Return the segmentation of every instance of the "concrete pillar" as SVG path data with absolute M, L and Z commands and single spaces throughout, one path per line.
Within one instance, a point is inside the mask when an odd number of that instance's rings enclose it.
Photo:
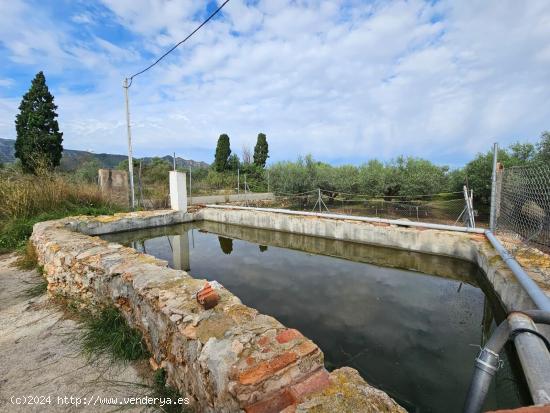
M 171 209 L 179 211 L 187 212 L 187 201 L 186 178 L 186 174 L 181 172 L 175 171 L 169 171 L 170 201 Z

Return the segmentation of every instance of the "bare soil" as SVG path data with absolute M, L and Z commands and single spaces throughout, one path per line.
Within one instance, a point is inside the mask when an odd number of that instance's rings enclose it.
M 82 354 L 79 343 L 79 327 L 77 322 L 67 317 L 59 306 L 53 303 L 46 293 L 38 297 L 29 298 L 26 291 L 41 280 L 40 276 L 35 270 L 23 271 L 12 266 L 17 256 L 12 254 L 0 256 L 0 412 L 74 412 L 79 411 L 103 412 L 126 411 L 136 412 L 147 411 L 147 407 L 125 404 L 123 397 L 139 397 L 151 395 L 151 389 L 145 386 L 146 363 L 115 363 L 105 357 L 97 357 L 91 360 Z M 104 397 L 118 397 L 117 405 L 99 404 Z M 27 404 L 30 399 L 36 404 Z M 80 405 L 76 406 L 78 396 Z M 73 395 L 73 404 L 69 402 Z

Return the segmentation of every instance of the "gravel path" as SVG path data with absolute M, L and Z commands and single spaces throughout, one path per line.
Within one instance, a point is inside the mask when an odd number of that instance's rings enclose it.
M 79 412 L 83 411 L 98 412 L 126 411 L 137 412 L 147 410 L 142 406 L 84 405 L 84 397 L 88 403 L 91 398 L 99 404 L 97 397 L 119 397 L 118 402 L 123 402 L 121 397 L 141 397 L 152 394 L 150 389 L 142 387 L 144 380 L 140 372 L 147 372 L 146 363 L 125 364 L 121 363 L 113 363 L 104 358 L 91 361 L 81 354 L 78 342 L 78 326 L 76 322 L 65 317 L 62 311 L 48 300 L 47 294 L 33 298 L 26 296 L 24 292 L 41 279 L 37 271 L 22 271 L 12 266 L 15 255 L 0 255 L 0 412 Z M 13 404 L 22 401 L 32 395 L 34 401 L 45 403 L 40 405 Z M 75 405 L 78 401 L 76 397 L 80 398 L 80 406 Z M 73 395 L 73 405 L 69 402 Z

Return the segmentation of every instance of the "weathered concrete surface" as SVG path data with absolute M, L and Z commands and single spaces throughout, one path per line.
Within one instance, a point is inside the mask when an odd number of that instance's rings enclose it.
M 153 211 L 140 211 L 103 216 L 92 217 L 88 216 L 78 216 L 65 221 L 70 229 L 89 235 L 97 235 L 109 233 L 113 233 L 153 227 L 169 225 L 191 221 L 195 219 L 194 214 L 181 211 L 163 210 L 157 210 Z
M 210 204 L 216 204 L 236 202 L 255 201 L 272 201 L 276 199 L 273 193 L 268 192 L 266 193 L 248 193 L 219 195 L 197 196 L 193 196 L 187 199 L 189 204 L 203 204 L 201 205 Z
M 129 194 L 128 173 L 122 170 L 108 169 L 98 169 L 98 181 L 100 189 L 103 195 L 112 202 L 125 207 L 129 206 Z
M 270 229 L 278 231 L 385 246 L 417 252 L 449 256 L 473 262 L 483 270 L 505 308 L 509 311 L 535 308 L 534 303 L 519 284 L 504 262 L 483 234 L 478 234 L 409 227 L 406 222 L 397 226 L 384 223 L 371 223 L 350 219 L 338 219 L 315 216 L 302 216 L 242 207 L 227 207 L 219 206 L 203 208 L 194 215 L 197 220 L 204 220 L 257 228 Z M 548 295 L 550 295 L 550 281 L 541 276 L 536 261 L 522 260 L 525 269 Z
M 41 278 L 35 271 L 21 271 L 10 266 L 16 258 L 12 255 L 0 256 L 0 412 L 72 412 L 83 409 L 68 405 L 58 405 L 57 396 L 93 397 L 144 396 L 148 390 L 141 386 L 145 380 L 139 375 L 140 369 L 136 364 L 113 363 L 109 360 L 101 358 L 90 361 L 81 354 L 77 339 L 79 332 L 77 324 L 72 320 L 66 318 L 62 312 L 48 301 L 47 295 L 31 298 L 25 297 L 25 291 Z M 15 405 L 10 403 L 11 396 L 30 396 L 52 396 L 52 405 Z M 103 412 L 113 411 L 113 406 L 97 405 L 92 410 Z M 143 408 L 126 406 L 125 411 L 142 412 Z
M 366 384 L 357 371 L 351 368 L 345 367 L 330 372 L 330 383 L 324 390 L 308 395 L 302 403 L 288 409 L 284 413 L 290 413 L 294 411 L 297 413 L 317 413 L 352 412 L 370 413 L 393 412 L 400 407 L 393 400 L 388 398 L 384 392 Z M 358 395 L 365 395 L 368 397 L 358 397 Z
M 205 281 L 191 278 L 187 273 L 167 268 L 166 262 L 125 247 L 72 231 L 71 227 L 91 234 L 131 226 L 141 228 L 153 223 L 189 219 L 190 215 L 170 212 L 158 213 L 137 213 L 108 218 L 72 218 L 35 224 L 31 239 L 37 251 L 38 260 L 44 267 L 50 293 L 75 298 L 89 304 L 116 303 L 131 325 L 141 330 L 156 363 L 167 370 L 169 383 L 194 400 L 198 410 L 202 412 L 277 412 L 299 403 L 315 392 L 324 389 L 330 381 L 321 379 L 328 376 L 323 364 L 323 354 L 315 344 L 295 330 L 287 329 L 276 320 L 242 304 L 238 298 L 226 290 L 219 291 L 221 297 L 219 305 L 210 310 L 204 310 L 197 302 L 193 294 L 204 285 Z M 384 406 L 393 405 L 391 412 L 405 412 L 384 393 Z M 360 400 L 369 398 L 369 393 L 363 390 L 371 386 L 363 382 L 364 389 L 358 389 L 354 397 Z M 363 400 L 376 405 L 378 401 Z
M 252 228 L 218 222 L 208 221 L 200 221 L 198 225 L 201 229 L 231 238 L 241 239 L 262 245 L 267 245 L 304 251 L 320 255 L 327 255 L 348 260 L 385 267 L 405 269 L 457 280 L 476 285 L 474 274 L 475 268 L 461 260 L 453 259 L 443 259 L 439 256 L 432 254 L 415 253 L 408 250 L 369 245 L 370 249 L 365 255 L 365 244 L 334 239 L 295 234 L 291 236 L 287 233 L 259 228 Z

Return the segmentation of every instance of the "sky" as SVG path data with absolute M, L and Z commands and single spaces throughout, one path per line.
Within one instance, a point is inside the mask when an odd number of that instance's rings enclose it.
M 217 137 L 224 132 L 230 136 L 232 150 L 241 156 L 243 145 L 253 148 L 258 132 L 267 133 L 271 162 L 290 160 L 309 153 L 317 159 L 335 164 L 360 164 L 374 158 L 387 161 L 400 155 L 421 157 L 442 165 L 461 166 L 478 153 L 488 151 L 495 140 L 505 146 L 517 141 L 536 142 L 542 131 L 550 129 L 550 0 L 361 1 L 357 0 L 231 0 L 218 16 L 154 68 L 135 78 L 129 91 L 134 154 L 139 157 L 171 154 L 212 163 Z M 222 1 L 174 0 L 0 0 L 0 137 L 15 139 L 14 121 L 20 101 L 38 70 L 44 71 L 50 91 L 54 94 L 65 148 L 124 154 L 127 148 L 122 80 L 147 66 L 201 23 Z

